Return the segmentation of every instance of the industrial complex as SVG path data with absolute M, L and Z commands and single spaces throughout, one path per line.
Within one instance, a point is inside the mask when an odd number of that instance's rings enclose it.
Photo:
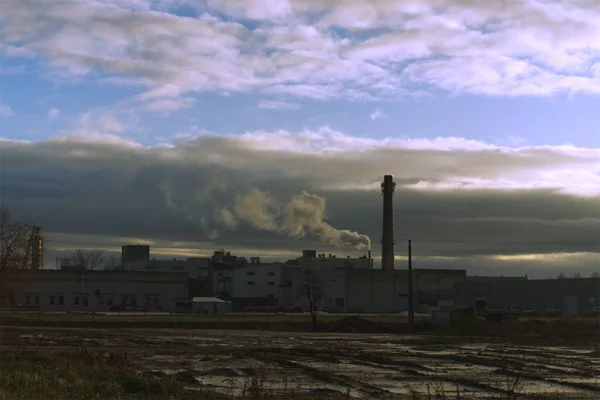
M 383 209 L 381 252 L 381 268 L 374 267 L 370 248 L 360 257 L 338 257 L 333 254 L 318 254 L 316 250 L 305 250 L 294 259 L 283 262 L 263 262 L 260 257 L 241 257 L 224 250 L 216 250 L 211 257 L 195 257 L 158 260 L 151 257 L 151 247 L 142 245 L 122 245 L 121 267 L 114 271 L 89 271 L 70 268 L 69 264 L 59 265 L 57 269 L 42 269 L 43 239 L 38 228 L 33 232 L 31 251 L 33 264 L 27 268 L 7 269 L 3 274 L 0 290 L 3 307 L 19 307 L 46 310 L 84 311 L 139 310 L 158 310 L 170 312 L 219 313 L 235 311 L 307 309 L 307 290 L 311 290 L 319 310 L 335 313 L 402 313 L 412 311 L 420 314 L 459 308 L 473 308 L 491 311 L 530 312 L 574 315 L 597 311 L 600 304 L 600 278 L 530 280 L 525 277 L 469 277 L 465 269 L 422 269 L 400 268 L 394 264 L 394 222 L 393 199 L 395 184 L 391 175 L 386 175 L 382 183 Z

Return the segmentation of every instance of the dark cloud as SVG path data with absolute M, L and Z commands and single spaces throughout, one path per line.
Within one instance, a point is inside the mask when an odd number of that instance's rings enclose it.
M 195 139 L 171 149 L 147 149 L 127 143 L 103 143 L 71 139 L 25 144 L 1 141 L 2 203 L 11 208 L 15 216 L 40 223 L 45 231 L 74 235 L 103 235 L 96 245 L 102 246 L 107 237 L 139 238 L 154 241 L 162 248 L 177 247 L 174 242 L 196 243 L 195 248 L 255 249 L 255 253 L 292 254 L 302 248 L 315 247 L 327 253 L 336 249 L 322 241 L 354 243 L 361 233 L 372 239 L 374 255 L 379 253 L 382 199 L 378 183 L 386 172 L 396 173 L 398 186 L 395 196 L 397 255 L 406 255 L 406 239 L 412 239 L 415 255 L 433 263 L 455 265 L 456 260 L 480 260 L 483 265 L 499 265 L 498 256 L 600 253 L 599 196 L 592 194 L 597 188 L 588 182 L 576 182 L 590 190 L 586 196 L 572 193 L 568 182 L 557 180 L 555 188 L 532 189 L 536 174 L 547 168 L 557 170 L 596 161 L 597 154 L 588 149 L 530 148 L 519 151 L 488 147 L 468 148 L 474 144 L 465 140 L 463 149 L 434 149 L 441 144 L 431 141 L 428 148 L 407 149 L 400 144 L 381 153 L 377 146 L 326 153 L 315 153 L 287 150 L 289 143 L 277 144 L 281 148 L 260 149 L 237 137 L 213 137 Z M 320 207 L 325 206 L 325 226 L 320 221 L 320 210 L 295 212 L 294 226 L 283 226 L 291 200 L 304 190 L 319 197 L 304 197 Z M 263 207 L 249 201 L 248 194 L 260 191 L 276 206 Z M 445 184 L 475 177 L 485 181 L 484 187 Z M 343 246 L 338 252 L 358 254 L 351 246 Z M 428 182 L 434 188 L 414 186 L 420 182 Z M 502 188 L 508 178 L 512 189 Z M 492 189 L 497 179 L 501 189 Z M 272 213 L 266 220 L 263 211 Z M 309 219 L 298 222 L 299 215 Z

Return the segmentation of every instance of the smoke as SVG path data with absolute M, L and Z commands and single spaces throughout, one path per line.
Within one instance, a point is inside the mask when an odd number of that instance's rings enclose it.
M 273 197 L 257 188 L 252 188 L 237 198 L 233 204 L 228 204 L 231 198 L 232 185 L 228 184 L 226 177 L 216 171 L 212 171 L 202 181 L 200 188 L 193 183 L 198 178 L 184 173 L 169 177 L 158 184 L 158 188 L 163 194 L 166 205 L 172 210 L 201 227 L 208 239 L 215 240 L 221 236 L 223 231 L 236 229 L 241 220 L 256 229 L 296 238 L 312 235 L 318 236 L 322 242 L 336 246 L 350 245 L 359 249 L 370 249 L 371 243 L 369 237 L 354 231 L 336 228 L 326 222 L 326 198 L 303 191 L 295 195 L 287 204 L 283 204 Z
M 248 222 L 254 227 L 261 230 L 274 231 L 278 231 L 278 225 L 276 221 L 277 215 L 277 203 L 265 193 L 256 188 L 252 188 L 245 195 L 238 199 L 234 207 L 234 209 L 238 217 Z
M 325 221 L 326 198 L 303 191 L 299 194 L 294 196 L 292 200 L 285 206 L 286 213 L 283 220 L 283 227 L 290 235 L 298 237 L 304 236 L 307 233 L 313 233 L 320 237 L 323 242 L 337 246 L 350 245 L 360 249 L 370 248 L 371 242 L 369 237 L 354 231 L 343 229 L 337 229 Z
M 315 234 L 325 243 L 337 246 L 350 245 L 360 249 L 370 248 L 371 243 L 368 236 L 344 229 L 338 229 L 325 222 L 326 199 L 320 196 L 303 191 L 293 197 L 291 201 L 282 207 L 271 197 L 258 189 L 253 188 L 245 195 L 238 199 L 234 207 L 235 212 L 238 218 L 250 224 L 257 229 L 264 230 L 299 238 L 309 234 Z

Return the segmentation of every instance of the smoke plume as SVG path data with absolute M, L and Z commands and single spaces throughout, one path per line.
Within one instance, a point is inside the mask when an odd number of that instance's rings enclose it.
M 245 195 L 238 199 L 234 207 L 234 209 L 238 217 L 248 222 L 254 227 L 261 230 L 274 231 L 278 231 L 278 226 L 276 221 L 277 215 L 277 207 L 276 202 L 265 193 L 256 188 L 252 188 Z
M 283 227 L 290 235 L 298 237 L 303 236 L 307 233 L 313 233 L 319 236 L 323 242 L 338 246 L 347 245 L 351 245 L 359 249 L 370 248 L 371 243 L 368 236 L 352 231 L 344 229 L 338 229 L 325 222 L 325 218 L 326 198 L 303 191 L 295 196 L 285 207 L 286 212 L 283 221 Z
M 291 201 L 282 207 L 271 197 L 258 189 L 253 188 L 245 195 L 238 199 L 234 207 L 235 212 L 238 218 L 249 223 L 255 228 L 287 235 L 293 237 L 302 237 L 308 234 L 315 234 L 325 243 L 337 246 L 350 245 L 360 249 L 370 248 L 371 243 L 368 236 L 344 229 L 338 229 L 325 222 L 326 199 L 320 196 L 303 191 L 293 197 Z

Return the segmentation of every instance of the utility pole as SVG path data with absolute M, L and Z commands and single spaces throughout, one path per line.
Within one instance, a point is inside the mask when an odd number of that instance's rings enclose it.
M 409 300 L 408 298 L 409 316 L 409 326 L 412 331 L 414 324 L 414 305 L 413 286 L 412 255 L 412 251 L 411 240 L 408 240 L 408 294 Z

